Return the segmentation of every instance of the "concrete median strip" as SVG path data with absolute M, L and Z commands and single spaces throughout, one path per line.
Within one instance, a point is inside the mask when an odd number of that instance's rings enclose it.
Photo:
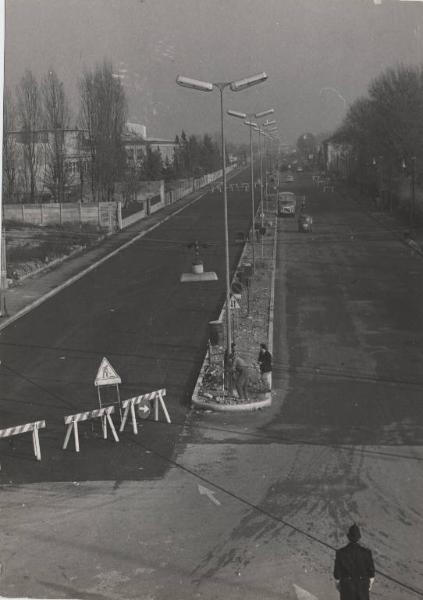
M 221 412 L 250 412 L 263 409 L 271 406 L 272 402 L 272 392 L 259 391 L 256 398 L 252 400 L 236 401 L 223 397 L 223 392 L 219 391 L 215 400 L 216 393 L 207 389 L 207 384 L 204 384 L 209 359 L 208 354 L 206 354 L 198 376 L 192 397 L 192 402 L 195 407 L 207 410 Z M 273 238 L 270 255 L 266 259 L 270 265 L 270 281 L 264 285 L 270 289 L 270 296 L 268 306 L 261 308 L 268 311 L 267 330 L 263 329 L 262 334 L 263 338 L 267 340 L 268 348 L 272 352 L 273 346 L 273 323 L 274 317 L 275 295 L 276 263 L 277 239 L 277 219 L 272 213 L 267 217 L 270 219 L 274 218 L 273 234 Z M 238 271 L 242 265 L 247 263 L 249 245 L 247 241 L 244 247 L 237 267 Z M 220 312 L 219 321 L 223 319 L 225 309 L 225 305 Z M 254 299 L 253 302 L 252 300 L 254 313 Z

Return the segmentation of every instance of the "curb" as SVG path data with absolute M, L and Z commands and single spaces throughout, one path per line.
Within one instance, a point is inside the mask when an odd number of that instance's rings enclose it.
M 183 206 L 171 213 L 167 215 L 149 227 L 104 256 L 64 282 L 45 294 L 41 296 L 23 308 L 0 324 L 0 332 L 14 322 L 29 312 L 74 283 L 123 250 L 136 242 L 150 232 L 171 218 L 184 210 L 202 198 L 209 190 L 205 190 L 196 197 L 189 201 Z M 62 262 L 71 257 L 67 256 Z
M 268 337 L 268 346 L 269 350 L 273 355 L 273 343 L 274 321 L 275 288 L 276 270 L 276 261 L 277 245 L 278 237 L 277 233 L 278 227 L 278 217 L 275 213 L 274 239 L 272 263 L 271 288 L 269 306 L 269 314 Z
M 210 410 L 214 412 L 251 412 L 272 406 L 272 401 L 271 392 L 267 392 L 264 400 L 239 404 L 224 404 L 210 403 L 206 401 L 200 401 L 196 398 L 192 397 L 192 402 L 195 407 L 205 410 Z

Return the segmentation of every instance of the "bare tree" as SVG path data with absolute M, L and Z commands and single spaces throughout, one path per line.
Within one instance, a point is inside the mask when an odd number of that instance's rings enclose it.
M 41 123 L 41 102 L 39 88 L 38 84 L 31 71 L 27 70 L 16 89 L 17 99 L 18 120 L 22 134 L 24 166 L 24 173 L 29 189 L 31 201 L 33 202 L 36 194 L 36 179 L 39 166 L 39 151 L 38 136 Z
M 91 177 L 93 198 L 98 191 L 100 198 L 109 199 L 113 191 L 114 182 L 118 181 L 124 172 L 125 164 L 125 157 L 122 142 L 123 129 L 126 121 L 127 105 L 124 91 L 120 79 L 114 76 L 112 65 L 105 61 L 101 66 L 97 66 L 94 71 L 85 72 L 80 82 L 81 102 L 81 120 L 83 128 L 87 130 L 91 157 Z
M 4 93 L 3 116 L 3 194 L 5 198 L 10 201 L 13 197 L 16 185 L 17 165 L 17 156 L 16 139 L 13 133 L 16 127 L 16 108 L 14 104 L 11 92 L 8 88 L 5 88 Z
M 50 69 L 42 81 L 41 88 L 43 104 L 43 113 L 44 125 L 47 130 L 49 142 L 47 152 L 46 169 L 44 181 L 45 185 L 59 202 L 63 202 L 65 194 L 65 186 L 68 179 L 65 167 L 65 130 L 69 127 L 70 117 L 70 111 L 63 84 L 59 79 L 55 71 Z

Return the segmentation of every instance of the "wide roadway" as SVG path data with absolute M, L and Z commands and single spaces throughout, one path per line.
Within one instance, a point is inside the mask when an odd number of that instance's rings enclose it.
M 292 188 L 307 193 L 307 205 L 314 218 L 313 234 L 298 234 L 295 220 L 279 219 L 275 314 L 273 407 L 255 414 L 190 413 L 171 459 L 160 435 L 153 437 L 151 431 L 172 431 L 167 425 L 146 424 L 132 447 L 143 473 L 162 460 L 163 476 L 133 482 L 122 464 L 122 476 L 113 481 L 7 487 L 7 503 L 0 515 L 3 535 L 4 593 L 49 597 L 150 598 L 156 600 L 182 598 L 248 600 L 283 598 L 287 600 L 334 600 L 339 597 L 332 580 L 334 549 L 346 543 L 345 531 L 354 520 L 362 528 L 363 542 L 373 550 L 377 572 L 372 598 L 410 600 L 423 596 L 423 565 L 420 552 L 423 538 L 422 433 L 422 261 L 399 237 L 368 214 L 347 195 L 322 193 L 305 174 Z
M 6 482 L 140 478 L 163 473 L 163 463 L 143 465 L 133 436 L 122 434 L 120 444 L 101 440 L 98 420 L 92 432 L 90 424 L 81 423 L 81 454 L 76 456 L 72 439 L 66 452 L 61 450 L 64 436 L 63 416 L 99 408 L 94 380 L 102 358 L 106 356 L 123 381 L 119 391 L 123 399 L 166 387 L 166 403 L 174 424 L 166 429 L 146 427 L 142 430 L 144 442 L 159 435 L 164 453 L 170 453 L 189 404 L 194 383 L 205 352 L 209 321 L 217 319 L 225 297 L 223 202 L 221 194 L 208 192 L 202 198 L 108 261 L 4 330 L 0 339 L 0 386 L 1 390 L 0 419 L 2 428 L 45 418 L 48 427 L 40 432 L 43 460 L 34 465 L 30 434 L 14 438 L 13 449 L 7 440 L 0 440 L 2 459 L 1 481 Z M 228 192 L 228 202 L 231 269 L 237 263 L 242 247 L 236 240 L 237 232 L 248 232 L 251 212 L 250 194 L 246 192 Z M 180 283 L 180 275 L 191 270 L 192 250 L 186 246 L 198 238 L 201 244 L 205 270 L 216 271 L 218 282 Z M 102 388 L 103 405 L 116 401 L 116 390 Z M 247 181 L 249 175 L 246 171 L 230 181 Z

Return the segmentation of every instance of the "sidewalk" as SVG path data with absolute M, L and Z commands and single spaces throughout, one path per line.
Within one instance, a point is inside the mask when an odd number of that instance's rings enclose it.
M 271 353 L 273 349 L 273 323 L 277 233 L 277 219 L 274 202 L 268 202 L 267 210 L 264 221 L 266 228 L 266 232 L 261 241 L 255 243 L 255 273 L 251 279 L 249 290 L 244 286 L 239 304 L 240 308 L 231 309 L 231 318 L 233 334 L 233 340 L 236 344 L 236 354 L 246 361 L 249 367 L 249 399 L 240 399 L 224 390 L 224 346 L 210 346 L 202 365 L 192 398 L 193 405 L 197 408 L 216 411 L 226 411 L 233 412 L 258 410 L 270 406 L 272 402 L 272 393 L 265 390 L 262 383 L 257 363 L 260 342 L 266 343 Z M 249 239 L 246 243 L 238 265 L 239 272 L 245 264 L 252 264 L 252 245 Z M 219 320 L 226 323 L 225 306 L 221 312 Z
M 206 187 L 181 199 L 146 218 L 140 220 L 127 228 L 105 238 L 97 245 L 89 249 L 84 249 L 72 255 L 59 260 L 43 269 L 27 277 L 5 291 L 7 316 L 0 317 L 0 331 L 31 310 L 73 283 L 123 249 L 132 244 L 179 212 L 194 203 L 210 190 L 207 185 Z M 238 169 L 234 174 L 239 173 Z
M 357 190 L 344 184 L 339 188 L 339 192 L 344 195 L 350 195 L 372 219 L 391 231 L 398 239 L 402 243 L 409 246 L 411 250 L 423 256 L 423 229 L 418 226 L 410 229 L 410 224 L 405 222 L 398 213 L 381 209 L 377 210 L 371 200 L 367 195 L 364 199 Z

